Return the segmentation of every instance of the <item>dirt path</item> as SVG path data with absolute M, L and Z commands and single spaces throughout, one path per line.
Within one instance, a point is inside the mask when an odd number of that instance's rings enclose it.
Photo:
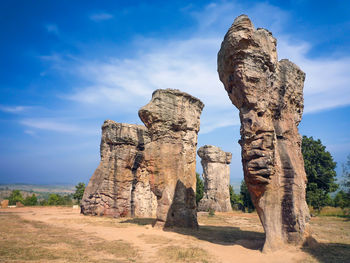
M 73 210 L 72 208 L 50 207 L 43 207 L 7 209 L 3 209 L 0 211 L 10 211 L 15 213 L 27 220 L 40 221 L 53 226 L 62 227 L 69 229 L 82 231 L 91 235 L 99 237 L 109 241 L 116 240 L 122 240 L 132 244 L 142 251 L 142 262 L 154 262 L 157 258 L 158 253 L 160 248 L 169 246 L 194 247 L 202 248 L 208 252 L 216 262 L 228 263 L 235 262 L 267 263 L 280 262 L 286 263 L 291 262 L 301 262 L 306 256 L 306 254 L 296 249 L 285 250 L 269 254 L 263 254 L 257 249 L 261 244 L 261 239 L 257 241 L 253 239 L 238 239 L 234 243 L 214 242 L 210 239 L 211 231 L 208 238 L 194 235 L 190 232 L 184 234 L 178 231 L 172 232 L 154 228 L 150 225 L 150 220 L 115 219 L 84 216 L 79 213 L 79 210 Z M 261 226 L 254 226 L 249 219 L 250 214 L 247 218 L 237 217 L 238 218 L 230 217 L 230 224 L 238 224 L 235 228 L 258 228 Z M 206 224 L 201 223 L 202 228 L 206 228 Z

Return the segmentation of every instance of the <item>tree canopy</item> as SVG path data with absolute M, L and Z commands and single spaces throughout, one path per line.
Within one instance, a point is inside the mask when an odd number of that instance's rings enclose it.
M 23 205 L 24 201 L 23 197 L 22 195 L 20 191 L 21 190 L 13 190 L 10 195 L 8 199 L 9 201 L 9 205 L 16 205 L 17 202 L 21 202 Z
M 347 161 L 344 163 L 342 169 L 343 167 L 342 176 L 343 180 L 342 182 L 342 186 L 344 190 L 349 196 L 350 198 L 350 155 L 347 156 Z
M 77 200 L 79 204 L 81 200 L 82 200 L 85 189 L 85 184 L 81 182 L 80 182 L 75 186 L 76 190 L 73 196 L 73 198 Z
M 306 191 L 306 197 L 307 203 L 315 209 L 319 210 L 324 206 L 328 205 L 331 199 L 328 193 L 333 192 L 339 187 L 335 182 L 336 178 L 336 174 L 335 170 L 336 166 L 336 162 L 334 162 L 333 158 L 326 148 L 319 139 L 315 140 L 311 137 L 303 136 L 302 141 L 302 152 L 304 160 L 305 171 L 307 176 L 308 181 Z
M 251 199 L 250 192 L 249 194 L 248 188 L 244 180 L 242 180 L 240 190 L 241 197 L 243 204 L 244 207 L 248 209 L 248 212 L 251 212 L 255 210 L 255 208 Z
M 24 205 L 29 206 L 33 206 L 37 205 L 38 200 L 35 194 L 32 194 L 32 196 L 27 196 L 24 200 Z
M 204 186 L 203 181 L 200 176 L 199 173 L 196 173 L 196 202 L 197 206 L 199 202 L 203 197 L 204 191 Z

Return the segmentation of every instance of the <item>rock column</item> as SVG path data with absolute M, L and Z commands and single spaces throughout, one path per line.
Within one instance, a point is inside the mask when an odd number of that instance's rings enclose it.
M 259 28 L 256 30 L 247 16 L 243 15 L 237 18 L 225 36 L 218 54 L 218 68 L 219 76 L 233 104 L 240 110 L 242 159 L 244 176 L 254 204 L 266 233 L 264 251 L 276 250 L 285 244 L 291 244 L 298 245 L 303 244 L 309 233 L 309 211 L 305 201 L 305 195 L 306 177 L 301 149 L 301 138 L 298 132 L 298 125 L 301 120 L 303 109 L 303 89 L 305 74 L 298 66 L 285 59 L 278 61 L 276 49 L 276 40 L 268 30 Z
M 144 151 L 145 147 L 150 140 L 146 127 L 139 125 L 132 125 L 106 120 L 102 127 L 102 136 L 100 148 L 101 157 L 101 161 L 85 190 L 81 206 L 81 212 L 84 214 L 112 216 L 115 217 L 150 217 L 155 216 L 156 206 L 156 198 L 150 189 L 149 176 L 144 164 Z
M 201 159 L 201 163 L 203 168 L 204 190 L 204 195 L 198 205 L 198 211 L 207 211 L 212 210 L 220 212 L 226 212 L 232 210 L 230 200 L 229 188 L 230 176 L 230 169 L 229 165 L 231 161 L 232 154 L 228 152 L 225 152 L 218 147 L 210 145 L 205 145 L 200 148 L 197 152 Z
M 200 126 L 200 117 L 204 104 L 198 99 L 186 93 L 176 90 L 167 89 L 165 90 L 157 90 L 153 93 L 151 102 L 139 110 L 139 116 L 148 129 L 152 142 L 146 145 L 145 156 L 146 165 L 150 176 L 150 181 L 152 189 L 158 200 L 156 225 L 162 227 L 167 227 L 174 226 L 196 228 L 198 227 L 196 212 L 195 192 L 196 190 L 196 177 L 195 173 L 196 165 L 196 156 L 197 136 Z

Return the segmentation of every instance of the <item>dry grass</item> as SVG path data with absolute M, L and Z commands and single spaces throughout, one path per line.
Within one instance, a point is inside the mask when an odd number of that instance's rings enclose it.
M 262 247 L 265 236 L 256 213 L 247 214 L 238 212 L 220 213 L 210 216 L 206 213 L 199 213 L 198 218 L 200 225 L 199 230 L 172 228 L 167 231 L 183 234 L 180 236 L 174 236 L 160 233 L 148 232 L 154 219 L 117 219 L 101 217 L 79 217 L 66 208 L 62 209 L 58 208 L 42 210 L 38 208 L 27 210 L 27 215 L 31 215 L 30 220 L 40 216 L 50 223 L 61 223 L 57 226 L 46 224 L 40 221 L 23 220 L 20 216 L 23 210 L 16 210 L 0 213 L 0 262 L 98 262 L 102 261 L 115 262 L 150 262 L 217 262 L 212 249 L 204 250 L 200 245 L 199 241 L 203 240 L 212 243 L 226 246 L 239 245 L 256 251 Z M 311 219 L 313 234 L 319 244 L 311 248 L 302 249 L 310 255 L 301 262 L 319 263 L 338 262 L 350 262 L 350 218 L 319 216 Z M 126 241 L 118 240 L 110 241 L 97 237 L 95 232 L 84 232 L 76 229 L 87 227 L 93 230 L 93 226 L 124 232 L 132 225 L 135 231 L 135 225 L 140 226 L 136 228 L 145 230 L 134 239 Z M 152 244 L 147 251 L 141 244 Z M 75 229 L 69 226 L 75 224 Z M 117 239 L 122 237 L 116 235 Z M 134 244 L 138 244 L 136 248 Z
M 239 244 L 247 248 L 254 249 L 260 249 L 264 241 L 264 235 L 260 222 L 256 213 L 249 214 L 238 212 L 231 212 L 227 213 L 217 213 L 213 216 L 209 216 L 205 213 L 198 214 L 198 219 L 201 225 L 200 231 L 196 234 L 198 238 L 210 241 L 224 244 L 229 243 Z M 313 217 L 310 222 L 312 229 L 313 235 L 319 244 L 311 248 L 302 249 L 310 255 L 301 262 L 324 263 L 350 262 L 350 222 L 349 218 L 337 217 L 342 209 L 326 208 L 321 216 Z M 240 226 L 238 228 L 231 226 Z
M 345 217 L 350 217 L 349 212 L 349 208 L 341 209 L 343 208 L 337 207 L 330 207 L 329 206 L 322 208 L 322 209 L 319 214 L 319 216 L 328 216 Z
M 200 248 L 194 247 L 190 247 L 186 248 L 178 246 L 168 246 L 161 249 L 160 249 L 158 254 L 160 258 L 161 258 L 166 262 L 173 262 L 194 263 L 208 263 L 213 262 L 209 254 L 204 250 Z
M 311 255 L 308 262 L 335 263 L 350 262 L 350 220 L 345 218 L 332 217 L 322 216 L 312 218 L 311 224 L 313 235 L 318 242 L 318 244 L 312 247 L 304 248 L 304 252 L 305 251 Z
M 51 221 L 68 224 L 81 224 L 79 225 L 85 224 L 90 225 L 107 227 L 124 228 L 128 227 L 128 225 L 124 224 L 120 224 L 121 219 L 112 218 L 106 217 L 90 216 L 86 216 L 82 218 L 59 218 L 61 219 L 54 218 L 50 218 Z
M 159 235 L 149 235 L 144 234 L 137 236 L 146 242 L 146 243 L 151 244 L 159 244 L 163 245 L 168 244 L 174 242 L 174 240 L 169 238 L 164 237 Z
M 17 216 L 10 213 L 0 213 L 0 231 L 1 235 L 0 244 L 0 262 L 21 262 L 25 261 L 46 262 L 52 261 L 59 262 L 99 262 L 102 260 L 108 260 L 108 262 L 136 262 L 138 254 L 136 249 L 131 245 L 123 241 L 107 241 L 74 230 L 50 226 L 41 222 L 24 220 Z

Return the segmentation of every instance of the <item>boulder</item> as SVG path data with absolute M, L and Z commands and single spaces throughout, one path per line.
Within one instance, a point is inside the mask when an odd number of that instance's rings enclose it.
M 1 208 L 7 208 L 9 204 L 9 200 L 2 200 L 1 203 Z
M 201 200 L 198 205 L 198 211 L 206 211 L 213 210 L 219 212 L 226 212 L 232 210 L 230 200 L 229 188 L 230 178 L 230 169 L 229 165 L 231 161 L 232 154 L 228 152 L 225 152 L 218 147 L 210 145 L 205 145 L 200 148 L 197 152 L 201 159 L 201 163 L 203 168 L 204 190 L 204 194 Z
M 106 120 L 102 127 L 102 136 L 100 148 L 101 160 L 99 165 L 91 178 L 89 183 L 85 190 L 81 204 L 81 212 L 84 214 L 119 217 L 150 217 L 155 216 L 156 206 L 156 196 L 151 192 L 149 181 L 149 176 L 144 164 L 144 151 L 145 147 L 150 141 L 146 127 L 139 125 L 133 125 Z
M 16 207 L 24 207 L 24 204 L 20 202 L 16 202 Z
M 266 234 L 266 239 L 263 251 L 277 250 L 286 244 L 302 245 L 309 235 L 309 211 L 305 201 L 305 189 L 307 181 L 301 149 L 301 138 L 298 132 L 298 125 L 301 121 L 303 109 L 303 89 L 305 74 L 298 66 L 285 59 L 278 61 L 276 49 L 276 40 L 268 30 L 259 28 L 255 29 L 249 18 L 244 15 L 237 17 L 225 36 L 218 54 L 218 70 L 219 76 L 233 104 L 238 108 L 241 122 L 241 138 L 239 142 L 242 148 L 242 160 L 245 180 Z
M 146 167 L 150 176 L 150 182 L 152 190 L 157 197 L 158 202 L 156 226 L 163 227 L 177 226 L 194 228 L 198 227 L 196 211 L 196 201 L 195 197 L 196 185 L 196 156 L 197 136 L 200 126 L 200 117 L 204 104 L 198 99 L 188 94 L 177 90 L 167 89 L 165 90 L 157 90 L 152 94 L 152 98 L 150 102 L 139 110 L 139 116 L 148 129 L 151 141 L 149 144 L 145 145 L 145 157 Z

